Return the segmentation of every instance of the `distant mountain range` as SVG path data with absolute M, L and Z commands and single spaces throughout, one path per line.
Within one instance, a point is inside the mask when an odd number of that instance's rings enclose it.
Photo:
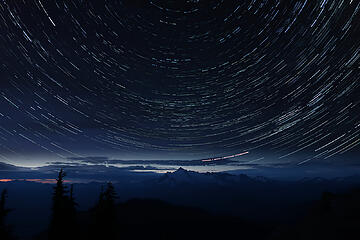
M 222 185 L 247 184 L 258 184 L 262 183 L 273 184 L 282 184 L 286 183 L 290 184 L 343 184 L 355 184 L 360 183 L 360 175 L 354 175 L 346 177 L 339 177 L 330 179 L 319 177 L 312 178 L 306 177 L 302 179 L 295 181 L 284 181 L 276 180 L 261 176 L 251 177 L 244 174 L 235 175 L 227 173 L 219 172 L 215 172 L 201 173 L 193 171 L 186 170 L 181 167 L 175 171 L 166 173 L 156 179 L 155 183 L 156 182 L 160 184 L 168 184 L 172 185 L 181 184 L 213 184 Z
M 240 181 L 252 181 L 252 179 L 245 175 L 233 175 L 226 173 L 201 173 L 193 171 L 189 171 L 184 169 L 180 167 L 179 169 L 174 172 L 169 172 L 164 174 L 158 179 L 158 183 L 165 184 L 182 184 L 186 183 L 193 184 L 232 184 Z

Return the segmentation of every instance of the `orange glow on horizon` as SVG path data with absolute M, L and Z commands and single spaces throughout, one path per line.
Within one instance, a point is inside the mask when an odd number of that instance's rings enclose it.
M 0 179 L 0 182 L 9 182 L 13 181 L 13 179 Z
M 20 181 L 35 182 L 39 183 L 54 184 L 55 184 L 57 180 L 55 179 L 0 179 L 0 182 L 7 183 L 5 182 Z M 73 181 L 68 180 L 64 180 L 64 183 L 70 183 Z

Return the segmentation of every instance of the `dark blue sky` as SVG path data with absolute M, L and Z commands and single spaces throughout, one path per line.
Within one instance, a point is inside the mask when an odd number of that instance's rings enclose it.
M 313 161 L 327 164 L 330 160 L 345 164 L 357 162 L 360 151 L 360 96 L 359 91 L 360 63 L 360 3 L 356 1 L 319 0 L 283 1 L 278 0 L 260 1 L 207 0 L 191 1 L 120 1 L 73 0 L 69 1 L 5 1 L 0 3 L 0 161 L 18 165 L 35 166 L 49 162 L 96 156 L 106 157 L 107 161 L 132 159 L 185 160 L 196 160 L 249 152 L 244 156 L 231 159 L 239 163 L 284 164 L 306 164 Z

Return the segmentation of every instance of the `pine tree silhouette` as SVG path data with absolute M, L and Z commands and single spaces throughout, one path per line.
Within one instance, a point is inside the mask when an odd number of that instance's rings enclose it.
M 73 185 L 71 185 L 70 194 L 68 197 L 67 193 L 69 192 L 65 189 L 67 188 L 64 184 L 64 178 L 66 175 L 62 168 L 58 175 L 56 186 L 54 188 L 53 199 L 52 197 L 53 202 L 51 223 L 50 228 L 49 235 L 49 239 L 69 239 L 70 237 L 74 237 L 73 235 L 76 229 L 76 205 L 77 205 L 73 196 Z
M 112 183 L 108 181 L 105 192 L 102 186 L 98 202 L 94 209 L 95 211 L 95 222 L 94 233 L 93 233 L 96 238 L 107 239 L 114 237 L 116 232 L 115 229 L 117 219 L 116 218 L 116 206 L 115 201 L 117 197 L 115 189 Z
M 71 218 L 72 222 L 75 222 L 76 212 L 76 206 L 78 205 L 75 200 L 73 193 L 73 184 L 71 184 L 70 189 L 69 203 L 68 201 L 69 206 L 68 206 L 70 214 L 71 214 Z
M 77 232 L 77 228 L 76 213 L 76 206 L 78 205 L 75 200 L 73 193 L 73 184 L 71 184 L 70 189 L 70 194 L 68 199 L 66 208 L 67 218 L 67 231 L 73 234 Z
M 4 189 L 1 194 L 0 201 L 0 239 L 5 239 L 3 240 L 10 239 L 11 239 L 10 235 L 9 230 L 5 223 L 5 219 L 8 214 L 11 210 L 6 208 L 5 206 L 7 195 L 7 191 L 8 190 Z

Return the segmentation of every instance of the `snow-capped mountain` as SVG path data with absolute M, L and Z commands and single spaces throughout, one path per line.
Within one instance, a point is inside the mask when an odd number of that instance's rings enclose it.
M 256 182 L 256 180 L 251 178 L 244 174 L 238 175 L 234 175 L 226 173 L 211 173 L 209 172 L 205 173 L 201 173 L 193 171 L 190 171 L 180 167 L 179 169 L 173 172 L 169 172 L 165 174 L 158 179 L 158 184 L 219 184 L 217 185 L 230 184 L 243 183 Z

